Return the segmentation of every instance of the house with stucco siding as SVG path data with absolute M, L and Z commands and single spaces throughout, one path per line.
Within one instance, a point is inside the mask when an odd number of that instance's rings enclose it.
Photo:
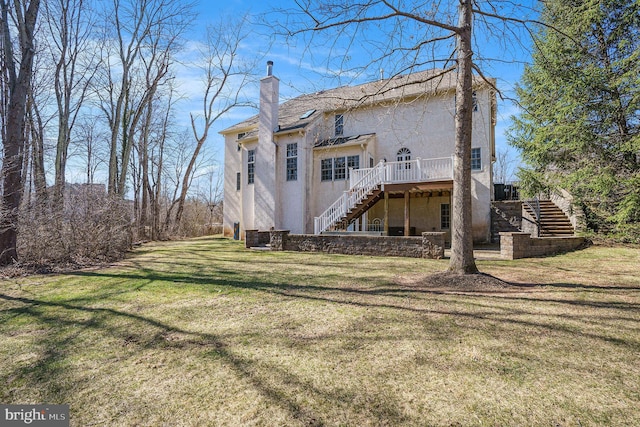
M 261 78 L 259 114 L 221 131 L 225 141 L 224 192 L 224 234 L 231 237 L 236 229 L 242 239 L 246 230 L 286 229 L 295 234 L 317 234 L 337 231 L 366 232 L 390 235 L 419 235 L 425 231 L 449 232 L 452 226 L 451 201 L 453 174 L 455 95 L 455 73 L 441 70 L 428 70 L 352 86 L 346 86 L 300 96 L 282 103 L 279 98 L 279 79 L 273 75 L 273 62 L 268 62 L 267 77 Z M 492 166 L 495 156 L 496 99 L 492 81 L 475 78 L 474 83 L 474 105 L 472 139 L 472 209 L 474 242 L 485 242 L 490 240 L 492 185 Z

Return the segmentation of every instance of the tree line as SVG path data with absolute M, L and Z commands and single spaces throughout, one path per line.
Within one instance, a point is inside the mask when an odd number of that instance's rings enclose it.
M 632 0 L 553 0 L 544 3 L 541 20 L 563 31 L 553 31 L 544 26 L 536 33 L 532 61 L 526 68 L 517 92 L 522 112 L 513 122 L 509 135 L 509 142 L 521 151 L 525 166 L 519 174 L 523 189 L 530 194 L 548 193 L 561 189 L 567 190 L 574 198 L 575 203 L 585 212 L 586 225 L 591 230 L 627 241 L 640 242 L 640 2 Z
M 110 257 L 116 248 L 125 251 L 134 239 L 157 239 L 197 233 L 191 221 L 195 215 L 201 224 L 210 223 L 221 211 L 222 179 L 211 167 L 214 159 L 202 157 L 211 126 L 224 114 L 235 107 L 251 105 L 243 96 L 243 88 L 252 83 L 253 64 L 241 59 L 238 50 L 248 31 L 243 19 L 228 20 L 207 27 L 205 37 L 196 43 L 187 40 L 188 31 L 196 18 L 194 3 L 165 0 L 111 0 L 98 2 L 85 0 L 0 0 L 0 43 L 0 119 L 2 123 L 2 207 L 0 218 L 0 265 L 7 265 L 20 259 L 71 261 L 80 257 Z M 186 57 L 195 66 L 202 108 L 188 117 L 180 117 L 176 106 L 185 97 L 176 81 Z M 194 196 L 191 186 L 196 176 L 204 174 L 209 187 Z M 71 171 L 82 177 L 82 185 L 66 183 Z
M 195 18 L 193 3 L 164 0 L 110 0 L 98 2 L 83 0 L 0 0 L 0 119 L 2 123 L 2 207 L 0 218 L 0 264 L 11 264 L 35 242 L 54 242 L 63 248 L 61 258 L 72 258 L 78 240 L 86 246 L 102 240 L 105 247 L 117 246 L 108 234 L 123 228 L 123 246 L 135 238 L 157 239 L 185 232 L 191 185 L 203 160 L 202 153 L 212 125 L 233 107 L 251 105 L 243 96 L 243 88 L 252 83 L 253 66 L 237 54 L 249 31 L 241 20 L 209 27 L 197 53 L 201 84 L 201 113 L 189 116 L 187 130 L 177 127 L 176 107 L 182 95 L 176 81 L 186 47 L 185 34 Z M 370 0 L 356 4 L 338 0 L 321 2 L 298 1 L 295 9 L 274 11 L 279 16 L 270 31 L 287 35 L 313 55 L 315 42 L 330 48 L 325 60 L 327 67 L 358 75 L 372 67 L 402 74 L 429 65 L 458 72 L 455 201 L 456 228 L 452 245 L 452 272 L 475 272 L 470 237 L 468 173 L 470 82 L 471 73 L 483 77 L 483 65 L 513 60 L 505 56 L 512 43 L 526 45 L 525 38 L 533 37 L 533 62 L 526 68 L 517 95 L 523 113 L 514 119 L 509 142 L 520 150 L 528 166 L 519 173 L 524 187 L 530 194 L 561 188 L 570 191 L 586 211 L 591 228 L 628 230 L 640 222 L 639 163 L 639 2 L 610 0 L 523 2 L 492 0 L 431 3 Z M 114 228 L 104 227 L 105 236 L 84 241 L 76 234 L 82 224 L 102 223 L 108 219 L 115 222 Z M 204 215 L 211 217 L 221 194 L 221 183 L 212 177 Z M 72 158 L 74 171 L 81 167 L 87 185 L 80 190 L 66 182 Z M 364 46 L 371 55 L 370 63 L 354 64 L 348 50 Z M 105 182 L 104 197 L 90 183 Z M 336 43 L 337 36 L 346 41 L 347 49 Z M 492 46 L 496 52 L 483 55 L 483 49 Z

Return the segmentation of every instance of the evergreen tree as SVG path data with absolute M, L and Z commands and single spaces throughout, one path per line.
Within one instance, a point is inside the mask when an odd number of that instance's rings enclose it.
M 544 25 L 535 38 L 532 64 L 526 68 L 517 92 L 523 110 L 520 117 L 514 118 L 509 134 L 509 143 L 520 149 L 527 166 L 519 172 L 524 190 L 530 193 L 563 188 L 570 192 L 587 212 L 587 225 L 599 232 L 615 228 L 624 231 L 636 230 L 636 238 L 640 238 L 640 0 L 550 0 L 545 3 L 542 18 Z

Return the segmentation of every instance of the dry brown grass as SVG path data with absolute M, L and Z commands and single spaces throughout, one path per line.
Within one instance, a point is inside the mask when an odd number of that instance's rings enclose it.
M 204 239 L 145 246 L 127 261 L 113 268 L 0 282 L 0 382 L 1 403 L 70 403 L 73 425 L 201 426 L 206 425 L 443 425 L 543 426 L 640 425 L 640 302 L 639 251 L 631 248 L 593 248 L 559 257 L 513 261 L 480 261 L 479 266 L 486 275 L 469 282 L 434 274 L 445 270 L 447 261 L 245 251 L 239 243 L 221 239 Z

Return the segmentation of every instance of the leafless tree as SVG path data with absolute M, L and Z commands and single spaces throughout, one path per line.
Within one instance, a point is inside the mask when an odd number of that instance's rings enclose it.
M 18 214 L 23 192 L 23 155 L 26 141 L 25 126 L 27 119 L 27 104 L 31 88 L 32 70 L 35 51 L 34 42 L 34 33 L 39 12 L 40 0 L 0 0 L 0 29 L 1 35 L 0 57 L 2 69 L 3 120 L 2 125 L 3 158 L 2 173 L 3 183 L 2 206 L 3 210 L 0 220 L 0 265 L 6 265 L 18 259 L 17 246 Z M 16 47 L 18 52 L 13 51 Z
M 47 163 L 47 155 L 50 154 L 51 145 L 47 143 L 46 135 L 51 124 L 56 118 L 49 107 L 53 102 L 55 95 L 51 89 L 54 85 L 53 71 L 54 67 L 51 62 L 51 55 L 47 43 L 42 41 L 46 26 L 46 19 L 39 19 L 34 36 L 34 46 L 36 50 L 34 57 L 33 72 L 27 105 L 27 131 L 28 141 L 27 148 L 30 149 L 31 162 L 29 170 L 24 170 L 30 180 L 25 180 L 25 194 L 29 194 L 29 202 L 35 202 L 39 208 L 44 208 L 49 200 L 46 171 Z M 35 200 L 31 200 L 33 192 L 35 192 Z
M 162 179 L 164 172 L 164 164 L 165 148 L 173 130 L 172 113 L 174 106 L 174 88 L 170 83 L 147 107 L 140 125 L 140 131 L 135 153 L 137 158 L 132 160 L 132 168 L 136 169 L 137 176 L 134 180 L 135 199 L 140 203 L 136 207 L 138 213 L 137 218 L 139 234 L 145 239 L 150 238 L 157 241 L 161 234 L 161 216 L 160 203 Z
M 95 23 L 93 11 L 89 9 L 89 3 L 85 0 L 49 0 L 44 3 L 45 36 L 43 40 L 47 47 L 54 67 L 53 74 L 56 105 L 57 133 L 55 164 L 54 199 L 56 206 L 62 207 L 68 156 L 73 128 L 79 115 L 97 67 L 91 36 Z
M 162 232 L 166 234 L 170 231 L 172 222 L 174 223 L 175 214 L 173 213 L 179 201 L 179 195 L 186 169 L 191 157 L 193 150 L 193 140 L 189 132 L 185 130 L 173 136 L 166 144 L 164 150 L 163 172 L 158 177 L 162 187 L 163 197 L 167 204 L 164 214 L 164 222 L 162 226 Z M 189 180 L 189 185 L 191 184 L 192 174 Z M 197 170 L 197 167 L 192 168 Z
M 34 92 L 32 91 L 29 95 L 27 107 L 28 140 L 31 152 L 31 171 L 32 185 L 35 192 L 38 203 L 43 206 L 47 199 L 47 188 L 45 166 L 45 146 L 44 142 L 45 134 L 45 121 L 35 100 Z
M 528 20 L 515 16 L 517 11 L 530 13 L 530 9 L 508 0 L 459 0 L 455 2 L 432 2 L 381 0 L 367 0 L 356 2 L 341 0 L 314 1 L 310 0 L 296 0 L 297 9 L 286 11 L 286 20 L 280 26 L 291 37 L 303 37 L 310 53 L 317 36 L 323 37 L 323 46 L 328 46 L 333 50 L 328 54 L 324 48 L 327 68 L 361 73 L 364 69 L 353 66 L 350 49 L 364 49 L 370 53 L 371 59 L 364 67 L 392 70 L 391 74 L 405 73 L 422 67 L 438 65 L 445 70 L 455 70 L 457 77 L 455 115 L 454 185 L 452 201 L 452 239 L 449 271 L 460 274 L 478 273 L 474 259 L 471 214 L 471 172 L 472 82 L 474 70 L 481 78 L 485 77 L 474 61 L 474 38 L 473 25 L 482 24 L 490 32 L 499 30 L 503 41 L 506 35 L 518 33 L 520 27 L 527 31 Z M 495 86 L 490 80 L 485 78 L 488 85 Z
M 107 142 L 109 136 L 107 130 L 102 127 L 100 122 L 95 115 L 85 114 L 78 121 L 73 131 L 72 145 L 73 151 L 69 154 L 75 156 L 82 158 L 85 176 L 85 183 L 92 184 L 96 182 L 96 174 L 99 168 L 107 163 Z
M 129 163 L 139 125 L 148 105 L 152 102 L 158 89 L 170 76 L 170 69 L 175 60 L 173 56 L 180 43 L 180 39 L 192 19 L 192 3 L 166 0 L 112 0 L 110 8 L 106 8 L 103 12 L 106 25 L 105 38 L 102 44 L 102 57 L 101 82 L 96 93 L 101 98 L 101 108 L 108 120 L 111 134 L 110 143 L 108 190 L 110 194 L 124 195 Z
M 249 101 L 243 98 L 243 89 L 252 82 L 252 71 L 256 62 L 250 62 L 240 57 L 239 52 L 241 44 L 249 35 L 244 19 L 228 22 L 222 21 L 215 26 L 207 26 L 206 37 L 200 58 L 204 84 L 203 85 L 202 112 L 200 116 L 190 115 L 191 127 L 196 144 L 184 174 L 177 204 L 175 223 L 180 224 L 186 198 L 188 193 L 196 162 L 204 144 L 207 140 L 211 126 L 226 113 L 235 108 L 252 105 Z
M 494 164 L 494 182 L 498 183 L 507 184 L 512 178 L 512 168 L 514 160 L 510 158 L 508 150 L 504 149 L 498 149 L 496 152 L 496 160 Z
M 200 197 L 206 201 L 209 212 L 209 221 L 208 219 L 209 228 L 212 228 L 214 223 L 214 218 L 221 219 L 221 208 L 223 197 L 224 185 L 224 174 L 213 164 L 209 171 L 205 175 L 207 179 L 206 191 L 200 191 Z

